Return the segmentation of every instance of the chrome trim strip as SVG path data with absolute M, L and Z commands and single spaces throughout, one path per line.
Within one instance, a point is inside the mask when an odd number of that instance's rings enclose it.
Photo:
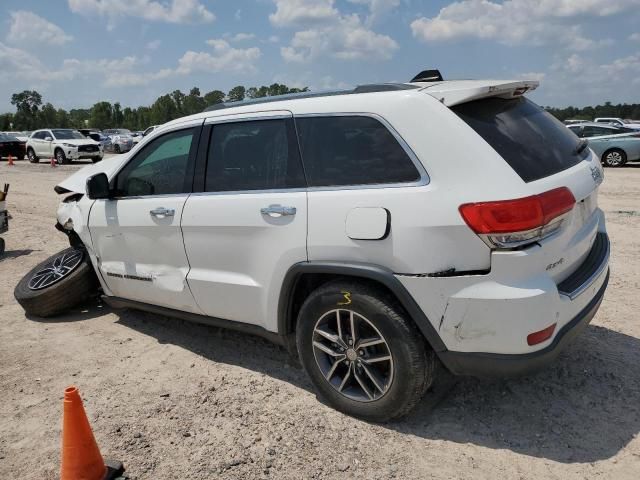
M 559 291 L 560 295 L 568 297 L 570 300 L 574 300 L 588 289 L 601 275 L 608 267 L 610 255 L 610 241 L 608 235 L 606 237 L 605 253 L 603 256 L 603 260 L 599 266 L 594 270 L 584 283 L 571 292 Z

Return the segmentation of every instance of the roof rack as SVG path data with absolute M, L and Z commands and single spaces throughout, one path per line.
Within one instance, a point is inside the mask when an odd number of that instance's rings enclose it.
M 257 98 L 246 100 L 220 103 L 211 105 L 204 110 L 204 112 L 213 111 L 236 107 L 291 100 L 295 100 L 320 97 L 369 93 L 384 92 L 415 89 L 419 88 L 418 86 L 399 83 L 384 83 L 380 84 L 371 84 L 359 85 L 352 89 L 322 91 L 314 92 L 304 92 Z

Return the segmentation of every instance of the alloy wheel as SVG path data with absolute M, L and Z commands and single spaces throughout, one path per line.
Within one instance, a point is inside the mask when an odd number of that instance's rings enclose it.
M 28 288 L 32 290 L 38 290 L 46 288 L 60 281 L 74 271 L 80 264 L 84 255 L 81 249 L 76 249 L 72 251 L 63 253 L 53 259 L 42 269 L 36 272 L 29 281 Z
M 606 163 L 611 166 L 617 166 L 621 164 L 623 160 L 622 156 L 619 152 L 615 151 L 607 154 L 606 159 Z
M 352 310 L 346 309 L 334 309 L 321 316 L 314 328 L 312 341 L 315 360 L 326 381 L 339 393 L 352 400 L 366 402 L 377 400 L 387 393 L 393 380 L 394 364 L 390 348 L 379 330 L 364 316 Z

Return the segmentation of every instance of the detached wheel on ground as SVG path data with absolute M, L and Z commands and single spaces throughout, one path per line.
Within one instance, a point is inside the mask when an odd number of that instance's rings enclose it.
M 29 148 L 27 152 L 27 157 L 30 163 L 37 163 L 39 162 L 39 158 L 35 155 L 35 153 L 33 149 Z
M 602 160 L 606 167 L 620 167 L 627 163 L 627 158 L 626 154 L 623 150 L 619 149 L 613 149 L 606 151 L 603 155 Z
M 303 365 L 322 398 L 333 407 L 347 414 L 371 421 L 382 422 L 405 415 L 417 404 L 434 380 L 437 358 L 411 320 L 404 312 L 396 300 L 384 291 L 368 284 L 345 281 L 336 281 L 323 286 L 311 293 L 304 303 L 299 314 L 296 334 L 298 352 Z
M 41 317 L 49 317 L 63 312 L 88 299 L 98 289 L 98 282 L 94 271 L 87 253 L 84 249 L 71 247 L 59 252 L 38 265 L 23 277 L 15 288 L 14 295 L 16 299 L 28 314 Z

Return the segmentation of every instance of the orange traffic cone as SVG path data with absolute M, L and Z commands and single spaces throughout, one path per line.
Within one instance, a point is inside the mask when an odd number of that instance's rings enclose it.
M 51 167 L 57 167 L 56 161 L 54 157 L 52 156 L 50 160 Z
M 12 155 L 9 155 L 8 158 L 8 166 L 13 166 L 14 164 L 13 158 Z
M 62 455 L 60 480 L 107 480 L 121 475 L 124 469 L 120 462 L 110 462 L 108 467 L 99 450 L 86 415 L 78 390 L 74 385 L 65 389 L 64 393 L 63 412 Z

